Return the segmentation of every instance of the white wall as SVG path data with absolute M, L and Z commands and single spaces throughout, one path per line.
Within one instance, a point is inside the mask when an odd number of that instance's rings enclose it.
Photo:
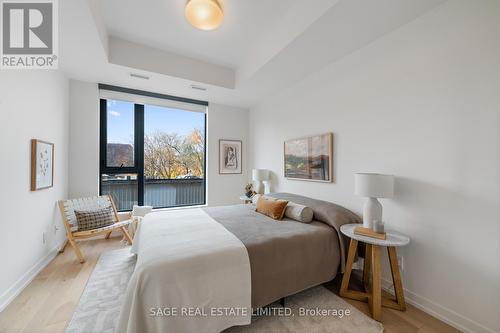
M 208 162 L 207 165 L 208 182 L 207 187 L 207 202 L 209 206 L 237 204 L 242 202 L 238 199 L 244 192 L 244 187 L 248 181 L 248 163 L 247 159 L 248 153 L 248 110 L 217 104 L 210 103 L 209 106 L 207 126 L 208 126 L 207 137 L 208 144 L 207 155 Z M 219 174 L 219 139 L 242 140 L 242 174 Z
M 445 4 L 306 79 L 294 87 L 269 99 L 250 111 L 251 167 L 272 169 L 274 176 L 275 190 L 298 193 L 339 203 L 361 214 L 363 199 L 353 195 L 355 172 L 379 172 L 397 175 L 396 198 L 383 201 L 385 218 L 389 227 L 408 234 L 413 242 L 399 252 L 403 255 L 403 275 L 407 298 L 413 303 L 467 331 L 480 332 L 500 332 L 500 211 L 500 1 L 454 0 Z M 335 135 L 335 184 L 328 184 L 287 180 L 283 178 L 283 141 L 287 139 L 332 131 Z M 388 280 L 390 275 L 386 269 L 383 276 Z
M 56 253 L 56 248 L 61 244 L 65 234 L 56 204 L 57 200 L 68 197 L 68 81 L 60 72 L 37 70 L 4 71 L 0 75 L 0 109 L 1 117 L 0 146 L 2 185 L 0 192 L 0 203 L 2 210 L 0 240 L 0 260 L 2 267 L 0 277 L 0 311 L 17 294 Z M 31 150 L 30 141 L 33 137 L 55 143 L 54 184 L 52 188 L 31 192 L 30 187 L 30 172 Z M 45 233 L 45 243 L 43 243 L 43 233 Z
M 70 83 L 70 120 L 69 124 L 70 131 L 69 136 L 70 140 L 69 161 L 69 176 L 70 174 L 69 195 L 70 198 L 78 198 L 98 195 L 99 189 L 99 96 L 97 84 L 71 80 Z
M 219 205 L 235 203 L 239 203 L 239 197 L 243 192 L 247 177 L 247 159 L 248 111 L 243 109 L 217 104 L 210 104 L 207 119 L 207 139 L 208 143 L 207 152 L 207 205 Z M 97 84 L 71 80 L 70 87 L 70 127 L 71 131 L 70 138 L 70 176 L 69 192 L 71 197 L 76 197 L 96 195 L 98 191 L 99 154 L 99 94 Z M 218 175 L 218 161 L 219 139 L 235 139 L 243 141 L 243 173 L 239 175 Z

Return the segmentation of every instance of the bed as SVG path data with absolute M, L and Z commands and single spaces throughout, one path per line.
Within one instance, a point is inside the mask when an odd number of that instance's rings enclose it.
M 269 196 L 308 206 L 314 210 L 314 220 L 308 224 L 286 218 L 277 221 L 256 212 L 254 205 L 238 205 L 206 208 L 181 212 L 154 214 L 144 220 L 138 231 L 139 239 L 134 240 L 138 262 L 127 291 L 126 302 L 120 318 L 120 332 L 160 331 L 185 332 L 217 332 L 234 325 L 244 325 L 250 322 L 251 311 L 239 317 L 204 317 L 188 318 L 170 317 L 159 320 L 146 315 L 144 309 L 155 305 L 170 306 L 178 305 L 200 308 L 227 306 L 251 308 L 262 307 L 282 298 L 331 280 L 344 268 L 347 242 L 340 233 L 340 226 L 347 223 L 360 223 L 359 217 L 350 211 L 335 204 L 289 193 L 276 193 Z

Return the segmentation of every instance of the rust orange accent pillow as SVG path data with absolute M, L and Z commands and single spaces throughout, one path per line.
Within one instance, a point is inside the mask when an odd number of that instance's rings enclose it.
M 256 211 L 272 218 L 276 220 L 280 220 L 283 218 L 288 202 L 289 201 L 283 200 L 278 200 L 262 196 L 258 199 L 256 207 Z

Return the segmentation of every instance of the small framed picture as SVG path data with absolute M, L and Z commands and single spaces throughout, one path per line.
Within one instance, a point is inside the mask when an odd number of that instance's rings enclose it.
M 32 139 L 31 142 L 31 191 L 49 188 L 53 186 L 54 168 L 54 144 L 40 140 Z
M 236 140 L 225 140 L 221 139 L 219 142 L 219 174 L 242 174 L 242 141 Z

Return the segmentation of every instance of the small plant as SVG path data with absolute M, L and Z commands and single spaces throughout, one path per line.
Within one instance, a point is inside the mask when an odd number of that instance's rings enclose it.
M 245 195 L 249 198 L 253 197 L 256 193 L 253 189 L 253 184 L 250 183 L 245 186 Z

